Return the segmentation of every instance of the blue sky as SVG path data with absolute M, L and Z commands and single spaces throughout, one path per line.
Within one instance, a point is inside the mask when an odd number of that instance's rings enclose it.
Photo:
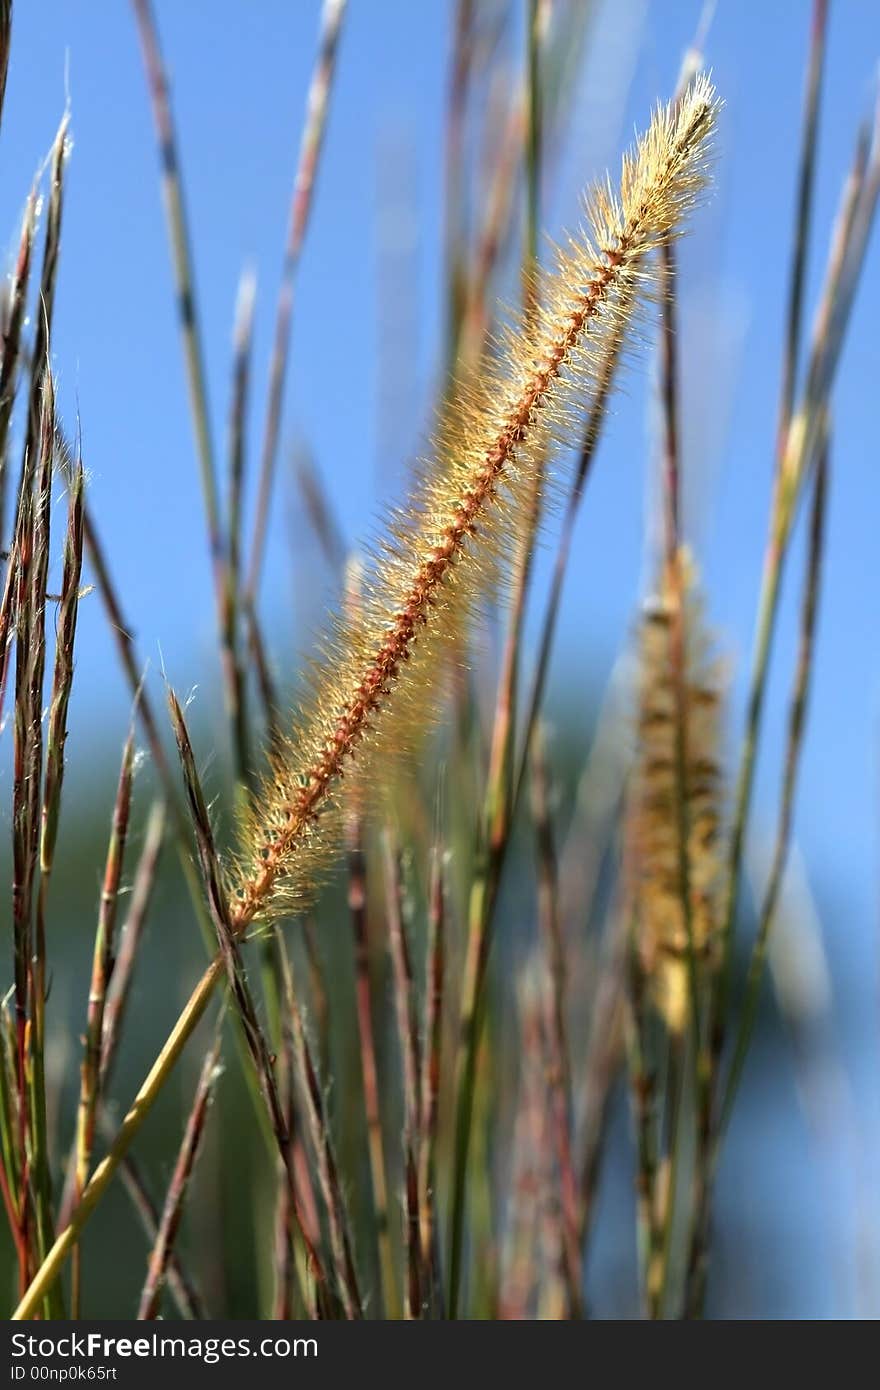
M 92 500 L 143 656 L 163 657 L 179 686 L 215 679 L 211 589 L 148 104 L 132 15 L 128 5 L 18 4 L 0 155 L 0 222 L 11 257 L 25 191 L 51 142 L 69 82 L 74 148 L 69 171 L 54 348 L 62 408 L 70 420 L 80 410 Z M 352 538 L 371 529 L 378 477 L 392 491 L 407 449 L 424 421 L 440 345 L 443 127 L 451 7 L 442 0 L 351 0 L 317 197 L 297 289 L 292 364 L 284 408 L 283 444 L 306 441 L 328 480 Z M 682 253 L 684 430 L 692 531 L 708 590 L 708 608 L 734 675 L 732 732 L 738 735 L 766 526 L 809 4 L 719 2 L 706 53 L 724 102 L 716 194 Z M 836 389 L 827 578 L 796 833 L 815 884 L 835 907 L 824 929 L 846 1011 L 845 1037 L 868 1127 L 876 1125 L 873 1045 L 876 983 L 878 720 L 878 441 L 876 315 L 880 297 L 880 247 L 875 234 Z M 270 334 L 291 182 L 317 28 L 318 3 L 158 2 L 157 12 L 173 93 L 194 240 L 215 439 L 223 445 L 233 306 L 241 266 L 253 264 L 259 283 L 252 441 L 259 443 Z M 629 630 L 642 573 L 644 483 L 650 457 L 651 375 L 638 368 L 618 399 L 581 518 L 560 633 L 557 675 L 590 652 L 592 674 L 600 681 Z M 621 0 L 601 6 L 558 177 L 546 195 L 543 221 L 551 234 L 576 221 L 580 187 L 611 159 L 656 98 L 670 92 L 700 7 L 687 0 Z M 815 301 L 837 200 L 858 125 L 872 104 L 880 47 L 880 7 L 857 0 L 832 0 L 810 273 L 810 307 Z M 113 724 L 123 733 L 127 703 L 98 601 L 83 605 L 72 758 Z M 296 592 L 289 556 L 294 521 L 283 467 L 264 596 L 274 648 L 290 656 L 300 638 L 294 616 L 315 617 L 315 593 Z M 416 297 L 411 316 L 379 289 L 378 190 L 390 182 L 412 193 L 407 264 Z M 796 584 L 789 581 L 759 778 L 758 829 L 771 825 L 795 632 Z M 400 389 L 383 397 L 381 325 L 399 321 L 412 335 Z M 388 400 L 393 419 L 380 420 L 376 397 Z

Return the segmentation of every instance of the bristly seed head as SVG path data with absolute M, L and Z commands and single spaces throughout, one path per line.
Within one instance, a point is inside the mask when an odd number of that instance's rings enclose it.
M 699 989 L 717 966 L 720 921 L 721 805 L 723 782 L 719 756 L 721 704 L 720 675 L 707 654 L 708 644 L 695 594 L 693 569 L 686 551 L 681 549 L 674 555 L 679 574 L 665 573 L 659 594 L 648 606 L 642 622 L 639 676 L 638 751 L 630 803 L 629 828 L 634 870 L 634 909 L 639 957 L 653 1003 L 672 1033 L 681 1034 L 687 1022 L 690 984 L 688 957 L 692 945 Z M 683 646 L 684 760 L 683 775 L 679 772 L 678 699 L 673 650 L 679 601 Z M 683 894 L 680 853 L 682 828 L 686 836 L 687 899 Z M 680 816 L 679 798 L 683 787 L 684 817 Z
M 706 182 L 706 165 L 718 104 L 709 80 L 700 77 L 680 102 L 657 110 L 646 134 L 624 159 L 618 195 L 604 182 L 585 201 L 589 231 L 557 254 L 554 268 L 538 277 L 535 312 L 506 332 L 503 351 L 477 384 L 462 385 L 438 435 L 433 463 L 424 467 L 407 512 L 396 515 L 357 602 L 336 617 L 334 641 L 313 675 L 311 694 L 243 828 L 231 893 L 233 922 L 238 931 L 272 912 L 297 911 L 308 901 L 335 842 L 339 818 L 322 814 L 338 808 L 339 783 L 348 768 L 387 787 L 389 762 L 423 731 L 435 702 L 431 695 L 450 639 L 503 577 L 536 471 L 555 443 L 568 444 L 574 422 L 586 412 L 600 380 L 599 368 L 610 341 L 620 339 L 649 295 L 653 251 L 679 233 Z M 321 813 L 320 835 L 312 829 Z

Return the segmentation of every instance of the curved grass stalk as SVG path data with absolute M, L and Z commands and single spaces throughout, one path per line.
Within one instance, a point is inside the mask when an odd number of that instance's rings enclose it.
M 238 856 L 228 879 L 228 921 L 236 940 L 253 924 L 302 907 L 313 895 L 342 828 L 341 780 L 349 770 L 387 786 L 389 756 L 423 733 L 431 689 L 451 638 L 504 574 L 538 464 L 557 436 L 568 437 L 572 416 L 579 419 L 592 401 L 608 335 L 633 316 L 654 250 L 676 234 L 706 183 L 705 167 L 717 106 L 711 84 L 700 78 L 677 109 L 661 107 L 634 152 L 624 159 L 619 196 L 605 183 L 594 190 L 587 206 L 593 240 L 584 235 L 558 254 L 554 271 L 541 278 L 535 313 L 508 336 L 499 361 L 436 442 L 444 466 L 427 470 L 409 508 L 393 519 L 357 613 L 340 613 L 326 656 L 314 668 L 310 698 L 294 720 L 293 737 L 273 759 L 271 773 L 242 826 Z M 17 1320 L 29 1316 L 52 1284 L 200 1018 L 225 968 L 219 955 L 204 974 L 139 1092 L 109 1152 L 88 1183 L 68 1228 L 59 1236 L 16 1311 Z
M 178 1059 L 186 1043 L 205 1012 L 218 983 L 224 976 L 225 962 L 219 954 L 202 976 L 137 1094 L 108 1151 L 88 1182 L 66 1228 L 61 1232 L 10 1320 L 25 1320 L 34 1317 L 43 1299 L 52 1287 L 76 1242 L 115 1174 Z

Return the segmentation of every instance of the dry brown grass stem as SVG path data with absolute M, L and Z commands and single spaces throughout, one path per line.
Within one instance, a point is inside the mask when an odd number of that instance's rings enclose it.
M 446 944 L 446 900 L 442 849 L 436 845 L 432 853 L 429 889 L 422 1064 L 420 1087 L 421 1110 L 418 1149 L 418 1195 L 423 1287 L 429 1295 L 429 1303 L 438 1313 L 442 1308 L 442 1289 L 440 1284 L 437 1243 L 436 1155 L 441 1073 Z
M 218 959 L 225 971 L 231 1000 L 234 1004 L 268 1115 L 272 1135 L 287 1176 L 291 1194 L 291 1209 L 316 1287 L 316 1301 L 312 1308 L 313 1313 L 330 1308 L 332 1296 L 329 1281 L 317 1248 L 310 1235 L 293 1165 L 293 1151 L 277 1087 L 271 1052 L 257 1014 L 240 955 L 239 944 L 230 921 L 222 884 L 222 876 L 211 825 L 182 708 L 173 691 L 168 691 L 168 703 L 182 768 L 198 853 L 210 914 L 216 930 L 220 951 Z
M 543 739 L 540 729 L 532 745 L 532 816 L 536 845 L 538 892 L 538 915 L 547 980 L 544 992 L 547 1101 L 550 1128 L 559 1177 L 559 1198 L 563 1272 L 570 1318 L 580 1318 L 583 1312 L 580 1229 L 581 1225 L 579 1188 L 574 1167 L 571 1102 L 571 1067 L 566 1019 L 568 975 L 567 952 L 560 915 L 558 863 L 551 805 L 552 792 Z
M 315 183 L 324 137 L 339 40 L 348 0 L 323 0 L 318 51 L 307 99 L 306 113 L 290 206 L 288 231 L 282 270 L 282 281 L 277 307 L 255 521 L 245 595 L 250 604 L 256 605 L 264 556 L 279 438 L 284 386 L 287 370 L 295 280 L 312 206 Z
M 321 1193 L 326 1208 L 334 1266 L 340 1285 L 340 1294 L 346 1318 L 363 1318 L 364 1308 L 355 1261 L 350 1223 L 336 1159 L 324 1094 L 295 986 L 291 963 L 280 932 L 276 928 L 275 943 L 278 952 L 282 979 L 285 1027 L 289 1031 L 292 1059 L 304 1110 L 306 1130 L 315 1156 Z
M 220 1030 L 218 1025 L 213 1043 L 204 1060 L 182 1140 L 172 1174 L 153 1246 L 148 1259 L 148 1269 L 141 1295 L 137 1316 L 140 1321 L 158 1318 L 164 1288 L 168 1278 L 169 1265 L 187 1194 L 192 1178 L 210 1105 L 219 1075 Z
M 367 912 L 366 858 L 364 850 L 362 822 L 356 807 L 351 807 L 347 820 L 348 905 L 354 940 L 356 1013 L 367 1142 L 383 1303 L 386 1317 L 396 1316 L 399 1301 L 391 1244 L 387 1171 L 382 1130 L 377 1054 L 373 1016 L 373 987 L 371 977 L 370 945 Z
M 392 965 L 396 1024 L 403 1074 L 404 1114 L 404 1245 L 406 1257 L 406 1292 L 404 1311 L 406 1319 L 418 1319 L 422 1312 L 422 1281 L 423 1263 L 421 1250 L 418 1193 L 418 1147 L 421 1111 L 420 1098 L 421 1071 L 420 1052 L 410 949 L 404 916 L 403 891 L 399 854 L 390 834 L 386 832 L 383 841 L 388 942 Z

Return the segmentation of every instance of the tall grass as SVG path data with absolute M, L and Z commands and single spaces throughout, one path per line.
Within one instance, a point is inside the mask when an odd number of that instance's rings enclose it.
M 462 0 L 455 14 L 447 134 L 447 349 L 435 443 L 373 553 L 349 557 L 317 473 L 301 474 L 318 543 L 335 568 L 340 600 L 295 703 L 276 689 L 261 620 L 260 585 L 280 445 L 293 304 L 346 20 L 345 0 L 325 0 L 291 201 L 257 479 L 249 478 L 247 446 L 257 288 L 245 270 L 236 307 L 225 487 L 214 448 L 183 173 L 159 34 L 149 0 L 133 0 L 157 138 L 214 593 L 232 785 L 206 789 L 199 736 L 173 689 L 158 714 L 90 507 L 79 445 L 58 417 L 50 361 L 68 139 L 66 114 L 52 149 L 40 285 L 33 288 L 37 189 L 27 197 L 15 269 L 5 293 L 0 371 L 0 460 L 10 501 L 0 627 L 0 699 L 12 699 L 12 985 L 0 1017 L 0 1185 L 18 1273 L 17 1317 L 98 1315 L 85 1296 L 86 1227 L 119 1177 L 148 1238 L 138 1317 L 211 1315 L 177 1244 L 226 1077 L 220 1060 L 227 1032 L 275 1189 L 257 1233 L 274 1286 L 254 1310 L 268 1317 L 589 1317 L 585 1272 L 614 1085 L 625 1076 L 632 1109 L 641 1303 L 649 1317 L 701 1316 L 711 1264 L 711 1216 L 718 1161 L 748 1052 L 788 854 L 816 643 L 832 453 L 831 395 L 880 187 L 880 139 L 862 131 L 844 192 L 809 350 L 801 346 L 827 12 L 816 0 L 809 59 L 772 504 L 748 707 L 732 797 L 723 764 L 724 690 L 708 649 L 683 522 L 677 240 L 705 201 L 719 103 L 702 67 L 703 24 L 669 103 L 659 105 L 619 171 L 585 193 L 585 227 L 543 267 L 540 196 L 571 94 L 565 65 L 586 40 L 580 7 L 530 0 L 523 6 L 523 72 L 498 113 L 473 98 L 489 53 L 490 6 Z M 559 777 L 543 721 L 549 664 L 575 527 L 623 361 L 653 331 L 660 335 L 660 543 L 631 661 L 628 716 L 599 721 L 571 831 L 559 825 Z M 64 817 L 65 742 L 84 574 L 104 606 L 131 691 L 133 728 L 123 750 L 95 931 L 73 1139 L 65 1152 L 47 1121 L 51 883 Z M 120 1123 L 113 1120 L 115 1062 L 133 1027 L 130 1000 L 165 839 L 173 841 L 209 961 Z M 744 981 L 735 981 L 740 876 L 784 569 L 803 505 L 810 508 L 801 624 L 772 866 Z M 209 1010 L 216 1014 L 163 1199 L 156 1199 L 132 1149 Z M 522 835 L 536 891 L 532 948 L 515 976 L 491 968 L 500 901 Z M 534 655 L 524 637 L 542 520 L 554 487 L 566 494 Z M 500 149 L 482 223 L 468 218 L 470 124 L 485 119 Z M 133 727 L 142 733 L 160 791 L 136 865 L 127 830 L 141 800 Z M 503 623 L 502 656 L 489 715 L 476 679 L 479 628 L 488 612 Z M 355 1096 L 343 1115 L 331 1086 L 340 1058 L 330 1034 L 353 1018 Z M 64 490 L 68 515 L 59 593 L 50 584 L 52 501 Z M 505 329 L 493 306 L 507 261 L 518 263 L 522 303 Z M 327 921 L 338 860 L 345 859 L 349 924 Z M 22 419 L 22 460 L 9 488 L 10 423 Z M 0 6 L 0 100 L 5 82 L 11 6 Z M 324 931 L 352 965 L 351 979 L 328 967 Z M 255 480 L 254 534 L 245 548 L 243 516 Z M 507 235 L 522 193 L 522 239 Z M 44 721 L 49 642 L 55 657 Z

